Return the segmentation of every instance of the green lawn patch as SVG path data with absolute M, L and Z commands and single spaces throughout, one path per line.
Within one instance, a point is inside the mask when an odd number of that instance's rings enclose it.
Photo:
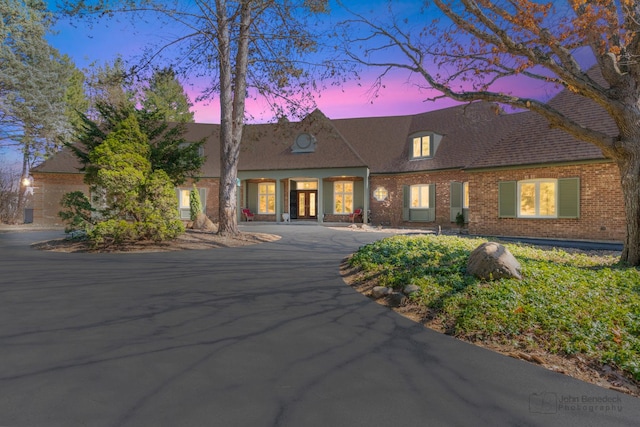
M 637 269 L 619 265 L 617 257 L 572 253 L 560 250 L 547 250 L 519 244 L 504 244 L 522 265 L 523 280 L 505 279 L 493 282 L 483 281 L 465 274 L 466 264 L 470 252 L 486 240 L 426 235 L 422 236 L 395 236 L 362 247 L 350 260 L 351 265 L 376 278 L 379 284 L 399 289 L 409 284 L 419 285 L 421 293 L 414 299 L 428 308 L 432 315 L 440 320 L 450 334 L 463 338 L 511 344 L 520 349 L 539 349 L 552 353 L 567 355 L 581 354 L 601 363 L 614 366 L 630 375 L 636 380 L 640 380 L 640 273 Z

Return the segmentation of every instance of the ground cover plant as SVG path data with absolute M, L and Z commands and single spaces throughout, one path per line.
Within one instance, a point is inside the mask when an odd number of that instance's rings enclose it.
M 425 306 L 429 316 L 438 320 L 449 334 L 472 341 L 483 341 L 507 344 L 522 350 L 542 350 L 549 353 L 571 356 L 578 355 L 598 363 L 611 366 L 624 373 L 636 381 L 640 381 L 640 273 L 638 269 L 620 264 L 616 256 L 575 253 L 554 249 L 542 249 L 520 244 L 505 244 L 522 266 L 523 280 L 507 279 L 491 282 L 484 281 L 465 274 L 466 263 L 470 252 L 486 240 L 444 236 L 425 235 L 421 236 L 397 236 L 381 240 L 361 248 L 350 260 L 351 266 L 360 269 L 367 278 L 374 279 L 380 285 L 401 289 L 408 284 L 418 285 L 422 291 L 413 297 L 413 302 Z

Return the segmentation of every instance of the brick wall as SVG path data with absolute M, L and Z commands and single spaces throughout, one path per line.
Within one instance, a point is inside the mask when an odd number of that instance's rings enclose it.
M 40 173 L 33 171 L 32 175 L 34 179 L 34 191 L 33 204 L 34 224 L 62 226 L 63 224 L 57 213 L 61 210 L 60 201 L 65 193 L 76 191 L 81 191 L 89 196 L 89 188 L 83 181 L 84 174 L 70 174 Z
M 196 182 L 196 187 L 206 189 L 206 201 L 203 201 L 205 205 L 205 214 L 214 222 L 218 222 L 219 206 L 218 200 L 219 192 L 219 179 L 215 178 L 201 178 Z M 193 181 L 189 180 L 177 188 L 191 190 L 193 187 Z
M 623 201 L 618 170 L 614 163 L 596 163 L 581 165 L 518 169 L 470 173 L 469 186 L 470 201 L 469 220 L 469 231 L 473 234 L 513 236 L 547 237 L 598 240 L 624 240 L 626 227 Z M 498 182 L 505 181 L 547 178 L 571 178 L 580 177 L 580 217 L 576 219 L 540 219 L 498 218 Z
M 426 227 L 431 228 L 439 226 L 445 229 L 458 227 L 450 221 L 450 181 L 464 182 L 469 180 L 469 174 L 459 170 L 437 172 L 396 175 L 372 175 L 370 185 L 370 198 L 371 224 L 398 227 Z M 403 221 L 403 185 L 411 186 L 419 184 L 435 184 L 436 196 L 436 219 L 432 222 Z M 389 192 L 385 201 L 379 201 L 372 197 L 377 187 L 383 187 Z
M 58 216 L 58 212 L 62 209 L 60 202 L 65 193 L 75 191 L 81 191 L 89 197 L 89 188 L 83 181 L 84 174 L 67 174 L 41 173 L 33 172 L 32 175 L 34 179 L 34 196 L 33 200 L 34 214 L 34 224 L 45 225 L 54 225 L 59 226 L 64 225 Z M 205 207 L 207 215 L 216 223 L 218 219 L 218 212 L 219 206 L 218 202 L 219 180 L 216 178 L 202 178 L 196 183 L 197 187 L 203 187 L 207 189 Z M 192 182 L 190 180 L 178 188 L 192 189 Z

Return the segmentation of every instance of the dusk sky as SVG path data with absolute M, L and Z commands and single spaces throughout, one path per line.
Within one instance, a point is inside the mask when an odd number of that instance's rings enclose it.
M 58 33 L 48 37 L 49 42 L 62 53 L 69 55 L 80 69 L 86 68 L 92 63 L 96 62 L 101 65 L 111 61 L 119 55 L 126 60 L 131 60 L 139 55 L 146 46 L 160 41 L 171 31 L 163 27 L 161 34 L 153 25 L 138 24 L 134 27 L 125 17 L 121 22 L 117 22 L 105 20 L 103 24 L 97 24 L 90 28 L 85 24 L 76 22 L 73 26 L 69 21 L 59 21 L 55 28 Z M 333 87 L 325 91 L 315 99 L 318 107 L 330 118 L 339 118 L 412 114 L 453 105 L 453 101 L 443 100 L 437 103 L 424 101 L 427 95 L 419 92 L 414 86 L 407 82 L 409 75 L 405 72 L 394 73 L 390 78 L 385 80 L 386 87 L 378 98 L 372 103 L 368 91 L 378 70 L 368 70 L 360 82 L 349 82 L 342 88 Z M 208 106 L 201 103 L 194 105 L 195 118 L 197 122 L 219 123 L 219 109 L 216 98 Z M 258 102 L 247 99 L 247 110 L 259 121 L 269 121 L 273 116 L 268 108 Z M 386 0 L 350 1 L 350 7 L 359 7 L 358 2 L 366 5 L 365 10 L 385 9 Z M 199 87 L 191 88 L 187 81 L 183 83 L 192 101 L 197 97 Z M 343 15 L 334 12 L 330 19 L 337 23 Z M 420 2 L 397 2 L 398 7 L 402 7 L 402 3 L 415 4 Z M 340 12 L 335 5 L 332 10 Z
M 79 69 L 88 69 L 93 62 L 101 66 L 112 61 L 119 56 L 134 65 L 146 47 L 173 39 L 181 30 L 164 26 L 159 29 L 157 23 L 146 23 L 142 20 L 137 20 L 134 26 L 126 16 L 118 20 L 105 20 L 90 26 L 81 21 L 59 20 L 54 28 L 55 33 L 47 37 L 52 46 L 71 57 Z M 314 99 L 317 105 L 329 119 L 386 116 L 415 114 L 456 105 L 452 100 L 425 101 L 435 93 L 424 93 L 408 80 L 412 77 L 405 71 L 398 71 L 388 74 L 384 80 L 385 87 L 372 102 L 369 89 L 382 70 L 375 69 L 361 70 L 361 81 L 349 81 L 342 87 L 330 87 Z M 393 8 L 398 16 L 409 16 L 409 23 L 417 27 L 433 17 L 433 10 L 426 15 L 417 13 L 423 1 L 419 0 L 393 0 Z M 388 16 L 387 0 L 352 0 L 347 3 L 351 9 L 374 19 Z M 194 103 L 195 121 L 202 123 L 220 123 L 219 98 L 215 97 L 208 103 Z M 501 85 L 501 90 L 507 92 L 517 87 L 517 92 L 536 98 L 549 98 L 553 93 L 540 82 L 523 88 L 521 80 L 514 79 Z M 269 108 L 259 101 L 247 99 L 247 111 L 255 122 L 273 121 L 273 114 Z M 333 26 L 349 16 L 332 1 L 332 13 L 326 18 Z M 183 84 L 193 103 L 204 86 L 198 86 L 196 81 L 186 79 Z M 12 161 L 20 157 L 15 153 L 4 151 L 3 157 Z M 49 0 L 50 7 L 54 7 L 56 0 Z
M 413 114 L 454 105 L 452 100 L 425 101 L 431 94 L 422 93 L 408 81 L 410 75 L 405 71 L 394 72 L 385 79 L 385 87 L 378 98 L 372 101 L 368 91 L 381 69 L 371 69 L 363 71 L 363 78 L 358 82 L 354 81 L 346 83 L 344 87 L 331 87 L 315 99 L 317 106 L 330 118 L 364 117 Z M 120 22 L 105 21 L 90 28 L 82 23 L 71 24 L 67 21 L 61 21 L 56 25 L 57 34 L 48 37 L 50 43 L 62 53 L 70 56 L 79 68 L 84 69 L 94 62 L 103 65 L 120 55 L 126 60 L 130 60 L 140 55 L 143 49 L 151 43 L 156 43 L 171 35 L 171 29 L 164 28 L 160 31 L 152 25 L 141 23 L 134 27 L 126 18 Z M 219 123 L 219 107 L 217 98 L 207 105 L 200 103 L 193 106 L 196 122 Z M 364 13 L 386 13 L 386 0 L 350 1 L 348 6 Z M 247 99 L 247 111 L 258 121 L 272 121 L 272 114 L 267 107 L 258 102 Z M 420 0 L 394 1 L 394 9 L 413 8 L 422 3 Z M 331 22 L 338 22 L 344 18 L 344 12 L 334 5 L 332 11 Z M 190 81 L 183 82 L 193 102 L 201 88 L 189 86 Z M 534 93 L 542 88 L 529 88 Z

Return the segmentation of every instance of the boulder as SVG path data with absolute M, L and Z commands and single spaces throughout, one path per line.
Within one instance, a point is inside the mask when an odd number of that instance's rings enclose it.
M 203 213 L 198 213 L 193 223 L 193 230 L 211 231 L 215 231 L 218 229 L 213 222 Z
M 503 278 L 511 278 L 522 279 L 521 270 L 521 265 L 509 251 L 505 246 L 495 242 L 488 242 L 481 245 L 472 252 L 469 257 L 466 270 L 468 274 L 486 280 L 497 280 Z
M 392 292 L 392 289 L 382 286 L 375 286 L 372 290 L 371 295 L 373 298 L 378 299 L 388 295 Z
M 421 290 L 421 288 L 419 286 L 411 284 L 412 285 L 408 285 L 403 288 L 403 293 L 408 296 L 419 293 Z
M 388 297 L 388 304 L 392 307 L 398 307 L 403 306 L 407 304 L 408 300 L 407 296 L 400 292 L 392 292 Z

